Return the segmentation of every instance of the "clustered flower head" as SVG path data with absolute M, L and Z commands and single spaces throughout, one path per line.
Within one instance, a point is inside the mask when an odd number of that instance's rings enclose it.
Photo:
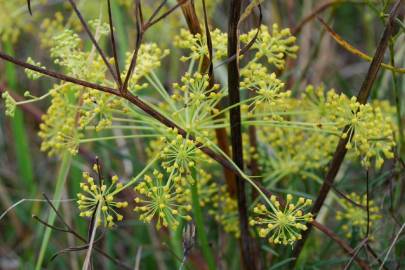
M 3 92 L 2 97 L 4 99 L 5 105 L 5 113 L 7 116 L 14 117 L 15 113 L 15 110 L 17 105 L 15 99 L 6 91 L 7 92 Z
M 167 135 L 161 138 L 160 143 L 164 145 L 164 146 L 160 153 L 160 157 L 162 161 L 161 165 L 169 174 L 176 175 L 180 175 L 191 172 L 189 171 L 196 166 L 196 162 L 202 160 L 202 154 L 199 148 L 193 140 L 184 137 L 178 133 L 177 129 L 170 129 Z
M 68 151 L 72 154 L 77 154 L 80 141 L 84 134 L 77 129 L 77 110 L 71 103 L 73 98 L 79 91 L 78 87 L 71 84 L 63 84 L 55 87 L 51 91 L 52 102 L 47 111 L 47 113 L 42 116 L 42 122 L 40 125 L 40 130 L 38 134 L 42 140 L 41 149 L 43 151 L 48 151 L 49 156 L 50 155 L 58 154 L 64 151 Z
M 174 83 L 173 86 L 174 91 L 168 102 L 171 106 L 168 112 L 173 114 L 178 123 L 187 131 L 193 132 L 195 134 L 202 134 L 207 136 L 207 127 L 213 122 L 212 115 L 220 113 L 216 107 L 225 95 L 225 89 L 221 89 L 219 85 L 217 84 L 210 85 L 209 79 L 208 75 L 204 75 L 198 72 L 194 73 L 195 74 L 187 73 L 180 79 L 182 84 Z
M 58 11 L 59 12 L 55 12 L 54 16 L 51 18 L 48 17 L 43 19 L 43 20 L 40 25 L 39 37 L 41 45 L 41 47 L 46 48 L 52 47 L 53 45 L 53 37 L 58 34 L 64 31 L 65 26 L 64 25 L 64 17 L 62 13 Z M 73 24 L 77 20 L 74 20 L 72 17 L 70 18 Z
M 356 231 L 360 237 L 366 237 L 367 227 L 368 226 L 371 228 L 374 222 L 382 218 L 379 213 L 379 209 L 373 200 L 369 200 L 369 225 L 367 225 L 368 221 L 367 212 L 367 194 L 361 196 L 355 193 L 348 194 L 348 198 L 354 202 L 359 205 L 355 205 L 351 202 L 345 199 L 339 199 L 339 202 L 343 209 L 342 211 L 337 211 L 336 215 L 336 219 L 340 220 L 345 222 L 342 227 L 346 237 L 350 238 L 353 236 L 353 232 Z
M 122 111 L 123 113 L 127 112 L 127 108 L 123 106 L 123 101 L 116 96 L 106 95 L 106 94 L 96 90 L 89 90 L 81 95 L 82 104 L 79 109 L 80 115 L 79 119 L 78 124 L 81 129 L 85 129 L 90 126 L 95 126 L 95 129 L 97 132 L 109 127 L 112 125 L 113 111 Z
M 288 194 L 286 198 L 285 206 L 282 206 L 275 196 L 271 196 L 270 200 L 273 205 L 274 209 L 268 210 L 266 206 L 260 203 L 255 206 L 253 211 L 256 216 L 250 220 L 250 225 L 258 227 L 259 236 L 265 238 L 269 236 L 268 240 L 270 243 L 287 245 L 288 244 L 292 244 L 302 237 L 300 232 L 308 229 L 305 223 L 313 221 L 313 217 L 311 213 L 304 213 L 305 208 L 312 204 L 311 200 L 300 197 L 294 205 L 292 195 Z
M 123 216 L 117 212 L 117 209 L 128 207 L 127 201 L 116 201 L 113 192 L 120 191 L 124 184 L 118 182 L 118 176 L 114 175 L 111 179 L 111 183 L 108 187 L 102 178 L 99 183 L 95 183 L 94 179 L 88 172 L 84 172 L 83 177 L 85 181 L 80 184 L 80 187 L 84 193 L 77 193 L 78 200 L 77 202 L 81 211 L 79 216 L 86 217 L 92 217 L 93 215 L 97 216 L 97 212 L 99 208 L 100 214 L 96 224 L 103 225 L 110 228 L 114 226 L 115 222 L 123 220 Z M 96 173 L 99 174 L 99 169 L 96 163 L 93 168 Z
M 176 186 L 173 182 L 164 184 L 164 174 L 157 170 L 154 170 L 153 176 L 147 175 L 144 176 L 144 180 L 133 189 L 140 195 L 134 199 L 134 200 L 137 205 L 133 210 L 140 213 L 140 220 L 149 223 L 156 217 L 156 226 L 159 230 L 162 226 L 167 227 L 175 228 L 180 224 L 179 219 L 183 219 L 187 221 L 191 221 L 191 216 L 187 214 L 192 208 L 190 204 L 184 203 L 186 200 L 183 196 L 181 188 Z
M 147 87 L 149 83 L 141 83 L 140 81 L 143 77 L 147 76 L 155 69 L 161 66 L 162 61 L 169 53 L 168 49 L 160 49 L 156 43 L 145 43 L 140 46 L 138 54 L 137 66 L 130 78 L 128 88 L 131 91 L 138 91 Z M 126 76 L 126 72 L 129 68 L 132 59 L 133 53 L 127 52 L 126 55 L 126 62 L 125 69 L 121 75 L 123 82 Z
M 263 112 L 282 111 L 289 108 L 289 100 L 291 95 L 291 91 L 285 91 L 283 82 L 277 78 L 275 73 L 268 74 L 267 68 L 260 64 L 252 62 L 242 69 L 241 74 L 242 78 L 241 87 L 254 92 L 254 99 L 249 105 L 249 112 L 253 111 L 256 113 Z
M 337 126 L 342 129 L 347 126 L 350 127 L 342 134 L 342 138 L 349 138 L 346 147 L 349 150 L 353 148 L 356 155 L 362 157 L 362 164 L 366 167 L 371 167 L 371 158 L 375 158 L 375 167 L 380 168 L 384 161 L 383 156 L 389 159 L 394 157 L 392 150 L 395 144 L 394 133 L 390 119 L 384 115 L 379 107 L 374 107 L 369 104 L 360 104 L 355 97 L 349 98 L 343 94 L 339 95 L 332 91 L 327 93 L 327 105 L 330 110 L 330 118 L 335 121 Z
M 190 55 L 181 57 L 181 61 L 186 61 L 191 59 L 195 60 L 199 60 L 206 56 L 210 55 L 209 54 L 208 48 L 205 35 L 201 35 L 200 33 L 193 35 L 190 31 L 185 29 L 181 29 L 180 34 L 174 38 L 174 45 L 180 48 L 188 49 L 191 51 Z M 226 58 L 227 54 L 227 34 L 222 32 L 218 29 L 210 31 L 213 48 L 213 55 L 215 60 L 220 60 Z
M 280 30 L 278 24 L 273 24 L 271 33 L 266 25 L 262 25 L 258 35 L 252 47 L 256 52 L 255 59 L 259 59 L 263 57 L 267 59 L 268 63 L 274 65 L 278 69 L 283 70 L 285 67 L 285 60 L 286 56 L 290 57 L 295 58 L 299 47 L 295 44 L 296 38 L 292 36 L 289 28 L 287 28 Z M 240 36 L 240 40 L 245 43 L 249 43 L 255 36 L 257 32 L 257 29 L 253 29 L 248 33 Z
M 29 69 L 25 69 L 25 71 L 27 75 L 28 78 L 32 80 L 36 80 L 42 77 L 43 75 L 40 73 L 33 71 Z M 43 66 L 42 66 L 40 62 L 36 62 L 30 57 L 27 58 L 27 63 L 43 68 L 45 67 Z

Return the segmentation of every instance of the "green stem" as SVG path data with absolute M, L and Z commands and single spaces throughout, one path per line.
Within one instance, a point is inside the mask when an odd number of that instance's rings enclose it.
M 82 139 L 81 138 L 80 143 L 86 143 L 98 141 L 102 141 L 118 139 L 139 138 L 152 138 L 159 137 L 159 135 L 152 135 L 143 134 L 145 135 L 140 134 L 136 134 L 134 135 L 130 135 L 114 136 L 102 137 L 90 138 Z
M 215 262 L 214 258 L 210 249 L 207 236 L 204 225 L 202 211 L 199 201 L 198 187 L 197 185 L 196 172 L 194 169 L 193 172 L 194 184 L 191 185 L 192 199 L 192 203 L 194 218 L 196 224 L 196 228 L 197 238 L 202 250 L 205 259 L 207 263 L 210 270 L 216 270 Z
M 183 254 L 181 245 L 182 241 L 182 229 L 183 225 L 181 220 L 180 222 L 180 226 L 174 231 L 170 231 L 170 244 L 173 252 L 176 256 L 177 257 L 175 260 L 176 268 L 179 269 L 181 264 L 182 252 Z
M 60 208 L 59 207 L 63 189 L 66 180 L 70 169 L 72 157 L 67 151 L 62 155 L 62 159 L 58 174 L 55 190 L 54 192 L 53 203 L 56 209 Z M 42 265 L 44 260 L 44 257 L 49 243 L 50 235 L 51 237 L 52 228 L 46 227 L 42 241 L 38 258 L 36 263 L 35 270 L 39 270 L 42 269 Z M 53 225 L 56 217 L 56 213 L 52 210 L 48 217 L 47 224 Z

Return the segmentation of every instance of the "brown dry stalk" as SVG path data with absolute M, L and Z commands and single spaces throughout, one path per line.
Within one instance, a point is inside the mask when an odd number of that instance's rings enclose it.
M 241 253 L 244 269 L 257 269 L 257 265 L 253 241 L 249 233 L 247 203 L 245 187 L 245 180 L 240 175 L 236 175 L 236 181 L 237 199 L 238 205 L 240 229 L 241 235 L 240 241 L 241 249 Z M 241 125 L 241 113 L 240 106 L 236 106 L 230 109 L 231 138 L 232 144 L 232 158 L 235 164 L 243 171 L 244 166 Z M 239 46 L 238 25 L 241 16 L 242 0 L 232 0 L 230 3 L 230 10 L 228 28 L 228 57 L 232 57 L 234 55 L 238 55 Z M 240 88 L 239 59 L 237 57 L 228 63 L 228 82 L 229 102 L 231 106 L 240 102 Z

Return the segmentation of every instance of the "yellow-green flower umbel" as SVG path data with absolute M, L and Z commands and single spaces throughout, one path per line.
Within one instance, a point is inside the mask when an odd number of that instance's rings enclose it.
M 137 205 L 133 210 L 140 213 L 140 220 L 150 223 L 155 216 L 157 220 L 156 226 L 159 230 L 162 226 L 176 228 L 180 223 L 178 219 L 181 218 L 190 221 L 192 217 L 187 214 L 191 209 L 191 205 L 187 204 L 184 204 L 184 194 L 178 191 L 173 182 L 165 184 L 163 184 L 163 174 L 156 169 L 153 173 L 153 178 L 146 174 L 143 181 L 135 187 L 135 191 L 139 193 L 142 196 L 134 198 Z
M 311 200 L 300 197 L 295 204 L 292 203 L 293 199 L 292 195 L 288 194 L 286 199 L 285 206 L 281 206 L 279 201 L 275 196 L 271 196 L 270 200 L 272 204 L 272 211 L 268 210 L 265 205 L 259 204 L 254 208 L 254 212 L 257 216 L 249 222 L 251 226 L 257 225 L 259 234 L 259 236 L 264 238 L 269 237 L 269 243 L 288 245 L 286 244 L 292 244 L 297 240 L 302 238 L 300 231 L 305 231 L 308 227 L 304 224 L 312 221 L 313 217 L 311 213 L 304 214 L 303 210 L 312 204 Z
M 99 185 L 94 182 L 94 178 L 90 176 L 89 172 L 84 172 L 83 175 L 85 182 L 80 184 L 80 187 L 83 191 L 83 193 L 77 193 L 78 200 L 77 202 L 81 211 L 80 216 L 85 217 L 92 217 L 97 209 L 102 210 L 96 225 L 103 225 L 110 228 L 114 226 L 114 222 L 123 220 L 123 216 L 116 211 L 118 209 L 127 207 L 128 203 L 125 201 L 117 202 L 114 197 L 113 192 L 122 188 L 122 183 L 118 183 L 118 176 L 114 175 L 111 179 L 111 183 L 108 187 L 101 178 Z M 96 163 L 93 169 L 97 172 L 98 170 Z
M 367 230 L 367 195 L 361 196 L 355 193 L 351 193 L 348 197 L 359 205 L 354 205 L 353 203 L 348 201 L 344 199 L 340 199 L 339 202 L 344 210 L 336 212 L 336 219 L 344 221 L 345 223 L 342 227 L 346 237 L 351 238 L 353 231 L 358 231 L 360 237 L 365 237 Z M 369 200 L 369 226 L 371 227 L 373 223 L 377 220 L 381 219 L 381 217 L 378 213 L 379 209 L 375 204 L 374 200 Z

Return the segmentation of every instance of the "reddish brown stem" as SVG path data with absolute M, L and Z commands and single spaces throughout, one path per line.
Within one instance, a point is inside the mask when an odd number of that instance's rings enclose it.
M 249 234 L 248 221 L 247 202 L 245 188 L 245 181 L 240 175 L 236 175 L 236 185 L 238 206 L 241 237 L 240 241 L 241 249 L 242 261 L 245 269 L 257 269 L 256 259 L 255 255 L 253 242 Z M 231 138 L 232 144 L 232 157 L 235 164 L 243 171 L 244 166 L 241 123 L 241 113 L 240 106 L 235 106 L 230 111 Z M 230 3 L 230 11 L 228 29 L 228 57 L 236 55 L 239 49 L 238 24 L 241 14 L 242 0 L 232 0 Z M 240 80 L 239 67 L 239 59 L 237 58 L 229 62 L 228 67 L 228 81 L 229 101 L 231 106 L 240 102 L 240 93 L 239 84 Z

